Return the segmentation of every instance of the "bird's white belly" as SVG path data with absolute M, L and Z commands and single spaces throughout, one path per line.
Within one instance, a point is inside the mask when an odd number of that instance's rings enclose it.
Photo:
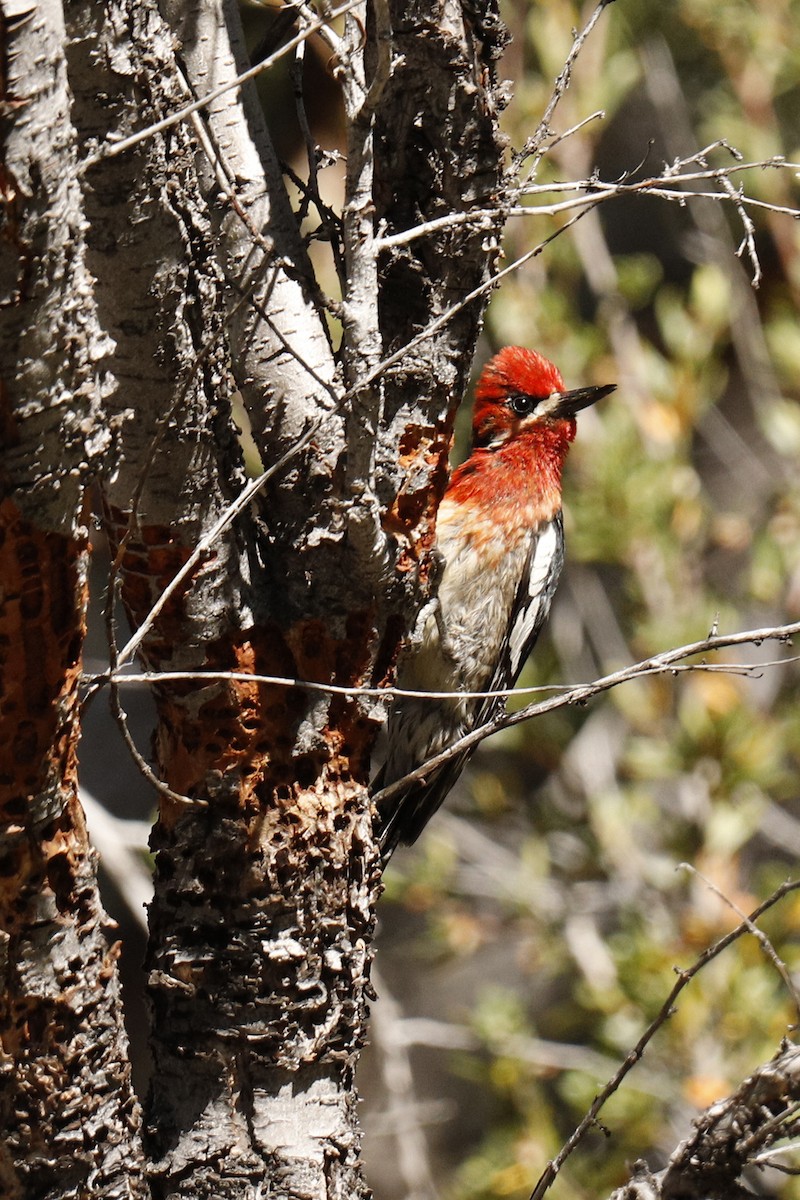
M 439 612 L 429 613 L 419 650 L 408 661 L 409 674 L 414 680 L 409 686 L 426 690 L 453 690 L 478 691 L 485 687 L 492 674 L 505 635 L 518 582 L 525 567 L 530 536 L 529 532 L 512 546 L 486 545 L 486 539 L 440 538 L 439 547 L 445 562 L 438 595 Z

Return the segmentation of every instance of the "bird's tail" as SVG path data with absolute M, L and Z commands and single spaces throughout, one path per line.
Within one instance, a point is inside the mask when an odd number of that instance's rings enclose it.
M 468 752 L 435 769 L 427 780 L 410 783 L 406 789 L 383 800 L 380 793 L 386 787 L 385 768 L 381 768 L 371 786 L 371 791 L 376 800 L 378 819 L 378 838 L 383 861 L 387 862 L 399 844 L 410 845 L 415 842 L 430 819 L 441 806 L 463 770 L 469 756 Z

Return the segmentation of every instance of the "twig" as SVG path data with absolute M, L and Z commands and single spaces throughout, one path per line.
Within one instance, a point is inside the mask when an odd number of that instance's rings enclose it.
M 695 654 L 711 652 L 734 645 L 749 644 L 758 645 L 767 640 L 775 640 L 787 643 L 800 633 L 800 621 L 789 624 L 765 629 L 744 631 L 736 634 L 714 636 L 667 651 L 602 677 L 589 684 L 579 686 L 564 694 L 526 707 L 513 714 L 502 713 L 466 735 L 407 775 L 376 794 L 375 800 L 384 802 L 405 790 L 409 783 L 424 779 L 441 765 L 459 756 L 499 730 L 568 705 L 584 705 L 595 696 L 611 689 L 624 682 L 654 674 L 670 673 L 677 670 L 681 661 Z
M 140 772 L 159 794 L 179 804 L 197 807 L 207 807 L 208 802 L 201 798 L 194 798 L 175 791 L 165 782 L 158 777 L 139 751 L 130 732 L 127 721 L 127 715 L 120 702 L 119 689 L 112 679 L 109 700 L 111 714 L 120 731 L 121 735 L 130 754 Z
M 308 34 L 319 32 L 320 36 L 326 43 L 332 54 L 341 59 L 344 54 L 343 39 L 331 28 L 331 22 L 339 16 L 350 11 L 364 0 L 356 0 L 356 3 L 344 6 L 329 12 L 320 18 L 313 8 L 302 0 L 288 0 L 287 6 L 296 12 L 306 22 L 306 30 Z M 322 29 L 318 27 L 322 20 Z
M 733 187 L 730 176 L 753 169 L 783 169 L 797 171 L 800 165 L 779 158 L 735 164 L 683 174 L 676 173 L 677 166 L 697 161 L 696 155 L 665 168 L 661 175 L 637 181 L 603 181 L 598 178 L 527 185 L 509 191 L 495 205 L 440 217 L 394 234 L 381 236 L 376 243 L 380 250 L 394 249 L 441 230 L 472 224 L 478 229 L 493 224 L 500 209 L 509 217 L 547 218 L 628 195 L 644 195 L 680 203 L 694 198 L 733 204 L 746 226 L 746 249 L 754 249 L 755 228 L 747 212 L 747 206 L 800 220 L 800 209 L 754 198 Z M 552 193 L 578 193 L 568 199 L 550 204 L 522 205 L 516 202 L 525 197 L 546 195 Z M 672 182 L 717 182 L 723 190 L 709 191 L 664 186 Z
M 290 71 L 294 91 L 296 112 L 306 148 L 309 176 L 307 185 L 302 188 L 304 205 L 312 201 L 318 213 L 322 229 L 326 239 L 330 245 L 340 285 L 344 286 L 344 265 L 342 259 L 340 241 L 334 213 L 322 200 L 319 183 L 319 149 L 313 137 L 307 115 L 304 95 L 305 41 L 301 41 L 296 47 L 295 56 Z
M 529 177 L 533 175 L 542 156 L 542 143 L 551 136 L 550 122 L 559 103 L 569 86 L 574 64 L 587 39 L 611 0 L 601 0 L 582 32 L 573 31 L 573 43 L 560 73 L 556 80 L 549 102 L 535 132 L 526 142 L 524 147 L 515 158 L 512 168 L 513 175 L 517 176 L 525 160 L 532 156 L 534 160 L 529 172 Z
M 283 57 L 295 50 L 298 44 L 318 32 L 324 36 L 326 32 L 335 37 L 328 23 L 349 12 L 363 0 L 347 0 L 343 4 L 330 12 L 327 17 L 316 19 L 271 55 L 239 75 L 227 81 L 207 94 L 159 121 L 117 142 L 106 142 L 97 153 L 87 157 L 81 165 L 79 172 L 82 175 L 106 159 L 117 156 L 150 137 L 167 129 L 189 117 L 217 99 L 226 92 L 242 85 L 267 70 Z
M 631 665 L 587 684 L 572 686 L 561 685 L 482 692 L 421 692 L 397 688 L 354 687 L 283 677 L 234 672 L 177 671 L 119 675 L 118 670 L 134 651 L 168 598 L 207 548 L 222 525 L 230 522 L 265 480 L 266 473 L 252 482 L 197 546 L 192 556 L 169 584 L 141 627 L 117 656 L 117 665 L 107 672 L 88 677 L 89 690 L 83 704 L 108 682 L 113 690 L 124 684 L 157 684 L 192 681 L 205 685 L 220 681 L 258 683 L 347 696 L 369 696 L 388 700 L 400 696 L 435 700 L 463 698 L 487 699 L 554 691 L 560 694 L 511 714 L 504 713 L 460 739 L 445 750 L 375 795 L 374 800 L 387 800 L 406 788 L 409 783 L 423 779 L 433 770 L 501 729 L 568 706 L 585 705 L 591 698 L 623 683 L 655 675 L 696 670 L 727 670 L 724 664 L 685 664 L 681 660 L 700 653 L 708 653 L 735 645 L 750 644 L 760 645 L 764 641 L 780 641 L 786 643 L 800 632 L 800 622 L 725 635 L 716 634 Z M 798 660 L 793 656 L 757 666 L 782 665 Z M 734 664 L 728 669 L 744 673 L 756 669 L 743 664 Z M 282 467 L 279 461 L 271 470 Z
M 618 1089 L 628 1074 L 640 1060 L 645 1050 L 657 1032 L 674 1013 L 676 1000 L 691 980 L 711 961 L 730 945 L 751 930 L 751 925 L 788 894 L 800 888 L 800 880 L 784 882 L 769 898 L 759 905 L 738 926 L 705 950 L 688 969 L 676 970 L 678 978 L 655 1018 L 651 1022 L 618 1070 L 596 1097 L 584 1117 L 554 1159 L 550 1161 L 534 1187 L 530 1200 L 542 1200 L 552 1185 L 564 1164 L 593 1125 L 606 1102 Z
M 758 288 L 762 277 L 762 272 L 755 239 L 755 226 L 745 207 L 747 198 L 743 195 L 742 184 L 737 190 L 727 176 L 722 175 L 718 177 L 719 185 L 725 194 L 731 201 L 742 223 L 744 234 L 743 238 L 736 251 L 737 257 L 741 258 L 746 250 L 752 267 L 752 276 L 751 283 L 753 288 Z
M 364 388 L 374 381 L 382 373 L 401 360 L 421 343 L 431 337 L 469 305 L 486 293 L 495 289 L 501 281 L 541 254 L 555 239 L 563 234 L 577 221 L 593 209 L 595 201 L 590 201 L 585 208 L 576 214 L 567 222 L 532 249 L 527 251 L 449 308 L 402 347 L 377 364 L 361 382 L 358 388 Z
M 421 691 L 391 686 L 377 687 L 339 685 L 295 678 L 234 671 L 186 670 L 127 673 L 119 674 L 112 670 L 84 676 L 82 682 L 89 687 L 102 686 L 113 678 L 118 685 L 148 685 L 172 682 L 197 682 L 205 685 L 216 682 L 246 682 L 349 697 L 369 697 L 390 700 L 400 697 L 426 700 L 502 699 L 547 693 L 563 694 L 566 703 L 573 703 L 570 694 L 587 684 L 547 684 L 488 691 Z M 667 672 L 674 675 L 685 672 L 730 674 L 746 678 L 761 678 L 762 668 L 783 666 L 800 661 L 800 655 L 751 664 L 674 663 L 659 670 L 649 670 L 638 675 L 632 675 L 631 679 Z
M 763 931 L 752 925 L 749 931 L 757 939 L 769 960 L 772 962 L 791 996 L 796 1010 L 800 1017 L 800 997 L 786 965 L 777 953 L 769 938 Z M 698 878 L 725 904 L 742 919 L 746 921 L 747 917 L 738 905 L 732 900 L 715 884 L 696 868 L 688 863 L 681 863 L 678 868 L 689 872 Z
M 145 619 L 120 652 L 118 657 L 117 668 L 128 661 L 149 632 L 156 618 L 175 591 L 191 573 L 202 557 L 211 547 L 216 539 L 249 504 L 270 478 L 284 467 L 291 457 L 306 445 L 318 430 L 318 423 L 309 427 L 293 447 L 259 476 L 251 480 L 233 502 L 229 504 L 211 528 L 200 538 L 191 554 L 158 598 Z

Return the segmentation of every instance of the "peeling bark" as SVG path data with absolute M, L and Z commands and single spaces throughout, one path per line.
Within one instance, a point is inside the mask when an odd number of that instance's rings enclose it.
M 104 156 L 104 143 L 174 114 L 192 94 L 202 96 L 246 65 L 233 0 L 156 5 L 154 0 L 70 0 L 69 66 L 80 142 L 92 161 L 84 177 L 90 241 L 83 251 L 80 199 L 71 174 L 77 223 L 65 220 L 62 253 L 80 246 L 76 269 L 45 300 L 91 324 L 81 336 L 32 349 L 23 362 L 50 364 L 65 396 L 24 410 L 25 429 L 58 449 L 61 492 L 53 507 L 57 557 L 71 563 L 71 654 L 80 645 L 84 572 L 78 514 L 85 483 L 109 448 L 97 430 L 113 431 L 115 458 L 101 481 L 106 528 L 120 554 L 122 594 L 149 668 L 233 670 L 355 686 L 385 682 L 421 594 L 436 498 L 443 485 L 451 421 L 477 331 L 481 304 L 395 367 L 384 390 L 380 360 L 487 275 L 493 253 L 470 233 L 423 243 L 427 253 L 458 253 L 462 264 L 436 270 L 400 324 L 394 257 L 379 257 L 376 218 L 397 229 L 413 217 L 401 197 L 415 187 L 414 212 L 440 213 L 484 200 L 500 166 L 484 44 L 455 8 L 422 14 L 426 45 L 418 46 L 403 11 L 382 7 L 349 23 L 347 35 L 351 165 L 347 184 L 345 334 L 336 362 L 314 278 L 252 90 L 226 92 L 199 115 L 156 133 L 118 157 Z M 156 1071 L 147 1107 L 148 1179 L 154 1197 L 239 1197 L 252 1188 L 279 1197 L 364 1198 L 353 1075 L 368 1016 L 370 947 L 380 878 L 367 791 L 369 755 L 381 712 L 375 701 L 246 682 L 214 680 L 157 687 L 156 757 L 173 796 L 163 796 L 152 844 L 158 853 L 148 961 Z M 31 754 L 49 744 L 66 795 L 58 826 L 47 825 L 31 879 L 48 879 L 56 899 L 91 924 L 103 918 L 87 883 L 92 863 L 74 804 L 75 687 L 79 660 L 61 649 L 62 671 L 53 673 L 46 704 L 68 732 L 36 727 Z M 231 412 L 231 363 L 266 466 L 306 443 L 267 481 L 263 496 L 220 533 L 154 619 L 151 608 L 246 483 Z M 431 177 L 410 184 L 412 130 L 446 114 Z M 117 1013 L 111 952 L 92 949 L 88 966 L 109 982 L 91 1015 L 99 1030 L 112 1029 Z M 21 443 L 8 457 L 13 495 L 47 500 Z M 137 1118 L 122 1063 L 113 1147 L 122 1147 Z M 445 163 L 445 139 L 474 136 L 485 137 L 477 161 L 467 149 Z M 115 389 L 104 386 L 102 328 L 114 341 Z M 31 269 L 22 251 L 6 274 L 23 293 Z M 30 544 L 15 507 L 10 509 L 8 547 Z M 437 72 L 430 96 L 408 81 L 420 66 Z M 4 417 L 14 437 L 25 402 L 12 397 Z M 140 1188 L 138 1149 L 131 1142 L 129 1188 Z M 85 1140 L 96 1130 L 91 1111 L 74 1118 Z M 122 1155 L 101 1157 L 113 1189 Z M 98 321 L 86 300 L 95 275 Z M 3 362 L 13 362 L 15 333 L 9 331 Z M 81 384 L 62 387 L 65 361 Z M 6 199 L 15 222 L 16 189 Z
M 107 940 L 112 925 L 100 905 L 95 876 L 96 864 L 77 797 L 78 686 L 86 591 L 87 537 L 40 531 L 8 497 L 0 506 L 0 571 L 5 594 L 0 617 L 0 693 L 4 699 L 0 723 L 0 818 L 2 825 L 0 872 L 0 983 L 0 1193 L 9 1200 L 59 1196 L 144 1197 L 138 1136 L 139 1112 L 131 1087 L 116 962 L 120 946 Z

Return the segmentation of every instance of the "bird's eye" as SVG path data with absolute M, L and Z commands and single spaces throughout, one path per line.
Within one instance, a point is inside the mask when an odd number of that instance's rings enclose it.
M 510 397 L 508 402 L 509 406 L 516 415 L 521 416 L 526 416 L 532 414 L 538 403 L 537 399 L 529 395 L 523 394 L 515 394 Z

